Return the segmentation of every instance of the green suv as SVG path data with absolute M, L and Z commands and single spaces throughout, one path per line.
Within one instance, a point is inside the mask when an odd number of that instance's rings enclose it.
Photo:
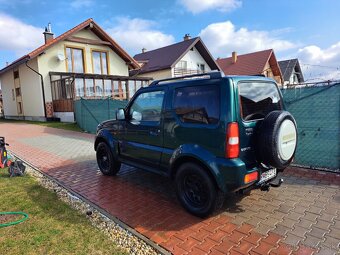
M 271 79 L 260 76 L 223 76 L 218 71 L 201 75 L 181 77 L 181 80 L 172 78 L 153 82 L 150 86 L 139 89 L 125 108 L 117 111 L 115 120 L 108 120 L 98 125 L 94 147 L 96 151 L 98 165 L 103 175 L 117 175 L 122 163 L 170 177 L 174 180 L 178 199 L 185 209 L 195 215 L 202 217 L 209 215 L 215 208 L 221 206 L 226 192 L 240 191 L 258 187 L 268 191 L 269 185 L 278 186 L 281 182 L 277 184 L 270 183 L 278 174 L 292 162 L 295 153 L 297 142 L 296 122 L 290 113 L 284 110 L 282 96 L 276 83 Z

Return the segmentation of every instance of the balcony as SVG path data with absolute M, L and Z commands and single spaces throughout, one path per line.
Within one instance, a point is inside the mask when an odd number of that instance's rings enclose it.
M 201 70 L 195 69 L 178 68 L 174 68 L 174 77 L 179 77 L 189 75 L 200 74 L 206 72 Z

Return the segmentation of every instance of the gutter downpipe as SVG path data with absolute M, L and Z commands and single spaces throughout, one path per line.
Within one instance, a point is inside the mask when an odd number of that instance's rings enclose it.
M 25 63 L 26 66 L 31 70 L 40 76 L 41 80 L 42 95 L 43 101 L 43 105 L 44 113 L 46 121 L 47 121 L 47 117 L 46 108 L 45 104 L 46 104 L 45 98 L 44 83 L 42 74 L 41 74 L 37 71 L 32 68 L 28 65 L 29 60 L 28 59 Z

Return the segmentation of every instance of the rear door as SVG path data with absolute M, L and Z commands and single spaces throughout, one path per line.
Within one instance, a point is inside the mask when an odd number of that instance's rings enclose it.
M 161 156 L 162 152 L 163 142 L 162 115 L 164 98 L 165 98 L 165 88 L 162 89 L 152 90 L 142 92 L 135 96 L 135 97 L 127 110 L 127 118 L 125 127 L 125 131 L 120 142 L 120 156 L 137 164 L 143 164 L 155 168 L 159 166 Z
M 282 98 L 276 83 L 266 80 L 260 80 L 248 81 L 242 80 L 244 81 L 239 81 L 235 84 L 236 88 L 235 92 L 236 94 L 236 102 L 238 114 L 238 119 L 240 134 L 240 157 L 246 164 L 250 168 L 257 166 L 255 147 L 256 149 L 256 136 L 257 128 L 266 115 L 272 111 L 277 110 L 282 110 L 283 108 Z

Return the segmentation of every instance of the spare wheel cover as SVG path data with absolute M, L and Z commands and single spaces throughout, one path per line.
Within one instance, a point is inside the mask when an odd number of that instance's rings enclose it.
M 278 149 L 278 153 L 280 158 L 285 161 L 290 160 L 294 154 L 296 146 L 297 140 L 297 134 L 295 125 L 293 121 L 289 119 L 285 119 L 281 124 L 278 133 L 278 145 L 277 143 Z

